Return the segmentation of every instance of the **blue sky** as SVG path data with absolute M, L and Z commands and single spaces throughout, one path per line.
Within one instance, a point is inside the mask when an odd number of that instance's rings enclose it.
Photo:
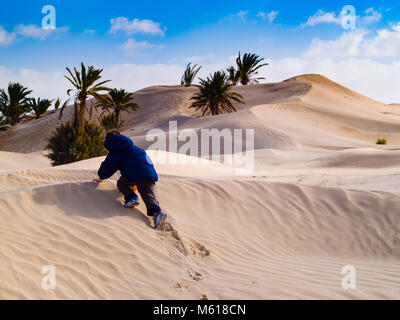
M 19 81 L 32 88 L 37 96 L 64 97 L 68 84 L 63 77 L 66 66 L 78 66 L 81 61 L 104 68 L 104 76 L 113 80 L 112 85 L 133 90 L 156 84 L 177 84 L 185 66 L 190 60 L 203 66 L 200 76 L 204 77 L 210 72 L 229 66 L 238 52 L 254 52 L 266 58 L 271 65 L 262 71 L 267 82 L 278 81 L 303 73 L 319 73 L 372 97 L 387 102 L 400 101 L 400 4 L 393 0 L 380 1 L 360 0 L 347 2 L 307 0 L 302 3 L 295 1 L 209 1 L 74 1 L 51 0 L 47 1 L 15 1 L 4 0 L 0 13 L 0 87 L 6 86 L 9 81 Z M 358 17 L 355 30 L 346 30 L 342 27 L 340 14 L 343 5 L 354 5 Z M 43 15 L 41 11 L 44 5 L 53 5 L 56 10 L 56 30 L 48 31 L 41 28 Z

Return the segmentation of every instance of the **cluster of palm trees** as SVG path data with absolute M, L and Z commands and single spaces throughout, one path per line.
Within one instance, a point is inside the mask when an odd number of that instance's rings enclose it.
M 240 82 L 241 85 L 256 84 L 260 82 L 258 81 L 266 78 L 262 77 L 256 77 L 259 69 L 263 67 L 268 65 L 268 63 L 261 63 L 265 59 L 253 53 L 247 53 L 241 56 L 240 52 L 236 60 L 236 69 L 233 65 L 227 69 L 229 76 L 229 80 L 233 85 L 237 85 Z
M 64 102 L 59 114 L 59 119 L 63 118 L 63 113 L 69 102 L 73 99 L 73 120 L 62 123 L 53 133 L 46 148 L 50 150 L 48 157 L 53 161 L 53 165 L 60 165 L 104 155 L 107 153 L 104 147 L 104 130 L 110 130 L 122 126 L 121 113 L 124 111 L 136 110 L 140 106 L 133 102 L 132 93 L 128 93 L 125 89 L 111 89 L 105 85 L 111 80 L 102 80 L 102 75 L 103 69 L 99 69 L 93 66 L 86 67 L 82 62 L 79 71 L 76 67 L 72 70 L 67 67 L 67 75 L 64 76 L 72 86 L 67 92 L 69 99 Z M 100 125 L 92 120 L 93 110 L 102 107 L 102 112 L 98 118 Z M 109 115 L 104 115 L 107 111 Z
M 133 94 L 121 89 L 107 87 L 108 80 L 102 80 L 102 70 L 92 66 L 87 67 L 81 62 L 80 70 L 67 68 L 66 78 L 72 86 L 67 92 L 70 98 L 63 103 L 59 115 L 60 120 L 64 111 L 69 102 L 73 99 L 73 121 L 61 124 L 54 132 L 49 141 L 48 147 L 51 151 L 48 156 L 52 160 L 54 165 L 64 164 L 102 155 L 106 153 L 102 142 L 104 129 L 108 130 L 122 127 L 121 112 L 136 111 L 139 107 L 133 100 Z M 226 112 L 235 112 L 234 103 L 244 103 L 243 96 L 233 91 L 234 86 L 240 84 L 245 85 L 255 83 L 264 78 L 256 77 L 259 69 L 268 64 L 262 63 L 264 59 L 255 54 L 245 54 L 241 56 L 240 52 L 236 62 L 236 67 L 232 66 L 225 71 L 218 71 L 204 79 L 200 79 L 199 92 L 191 96 L 192 103 L 190 107 L 201 111 L 203 116 L 207 114 L 214 116 Z M 36 119 L 47 112 L 54 100 L 30 97 L 32 91 L 18 83 L 9 83 L 7 90 L 0 90 L 0 129 L 15 125 L 21 121 L 22 117 L 28 114 L 34 114 Z M 201 68 L 200 66 L 189 63 L 181 80 L 181 85 L 191 86 Z M 91 120 L 95 108 L 102 108 L 99 118 L 100 126 Z M 58 98 L 54 105 L 55 109 L 60 108 L 61 102 Z
M 14 126 L 21 121 L 22 117 L 28 114 L 34 114 L 36 120 L 49 109 L 53 102 L 53 100 L 28 97 L 33 92 L 19 83 L 12 83 L 10 82 L 6 90 L 1 88 L 0 93 L 0 127 L 4 130 L 9 125 Z M 56 110 L 60 104 L 60 100 L 58 98 L 55 105 Z
M 193 101 L 190 107 L 201 111 L 202 115 L 211 114 L 212 116 L 227 112 L 236 112 L 233 102 L 244 104 L 243 96 L 232 91 L 234 86 L 239 84 L 243 85 L 254 84 L 265 78 L 257 76 L 259 69 L 269 64 L 261 62 L 265 59 L 253 53 L 246 53 L 242 56 L 240 51 L 236 61 L 236 66 L 231 66 L 225 71 L 218 71 L 211 75 L 205 79 L 199 79 L 200 85 L 197 85 L 200 91 L 191 98 Z M 191 67 L 191 63 L 189 63 L 182 77 L 181 85 L 191 86 L 201 67 L 195 66 Z
M 67 90 L 67 94 L 72 97 L 65 101 L 61 109 L 59 117 L 61 119 L 65 108 L 72 98 L 74 98 L 74 119 L 73 123 L 76 128 L 82 128 L 86 119 L 85 116 L 88 110 L 92 113 L 92 107 L 101 107 L 103 111 L 101 115 L 100 122 L 106 122 L 111 119 L 112 121 L 108 124 L 108 128 L 117 128 L 122 125 L 121 112 L 126 111 L 135 110 L 140 107 L 132 101 L 132 93 L 128 93 L 125 89 L 111 89 L 105 86 L 103 86 L 111 80 L 100 81 L 103 69 L 98 69 L 93 66 L 86 68 L 82 62 L 79 72 L 75 67 L 73 73 L 69 68 L 65 68 L 69 74 L 65 76 L 74 87 Z M 8 125 L 15 126 L 26 114 L 33 114 L 37 120 L 49 110 L 54 100 L 28 97 L 33 92 L 21 84 L 10 82 L 7 89 L 0 89 L 0 128 L 6 129 Z M 97 103 L 91 102 L 91 109 L 88 109 L 87 100 L 90 98 L 95 98 Z M 61 106 L 61 101 L 58 97 L 54 104 L 54 108 L 57 109 Z M 110 115 L 103 115 L 108 112 Z
M 106 129 L 122 127 L 121 112 L 138 110 L 139 106 L 133 102 L 132 94 L 123 89 L 105 87 L 110 80 L 101 80 L 102 69 L 98 69 L 93 66 L 87 67 L 82 62 L 80 70 L 66 68 L 68 73 L 65 77 L 74 86 L 66 92 L 71 98 L 64 102 L 59 116 L 61 120 L 65 108 L 72 97 L 74 102 L 74 115 L 73 126 L 81 129 L 87 119 L 85 115 L 89 113 L 89 121 L 92 116 L 93 108 L 102 107 L 102 113 L 98 119 Z M 216 115 L 225 112 L 236 112 L 233 102 L 244 103 L 242 95 L 232 91 L 233 87 L 239 84 L 244 85 L 258 83 L 263 77 L 257 77 L 259 69 L 267 65 L 260 56 L 253 53 L 246 53 L 242 56 L 239 52 L 236 62 L 236 66 L 231 66 L 225 71 L 218 71 L 204 79 L 199 79 L 200 85 L 197 85 L 199 92 L 193 95 L 191 107 L 201 111 L 203 115 L 209 114 Z M 54 100 L 28 97 L 33 92 L 19 83 L 9 83 L 7 90 L 0 89 L 0 128 L 8 125 L 15 126 L 27 114 L 34 114 L 36 119 L 47 112 Z M 201 68 L 197 64 L 193 66 L 189 62 L 181 80 L 181 85 L 191 86 Z M 59 108 L 61 101 L 57 99 L 54 105 L 55 109 Z
M 98 69 L 93 66 L 86 67 L 82 62 L 80 72 L 75 67 L 73 72 L 67 67 L 66 69 L 69 74 L 64 77 L 72 84 L 73 88 L 67 90 L 67 94 L 72 97 L 62 105 L 59 117 L 61 120 L 64 110 L 71 98 L 74 100 L 74 113 L 73 126 L 78 129 L 83 127 L 86 120 L 86 114 L 89 113 L 89 120 L 91 120 L 93 108 L 101 107 L 103 111 L 99 119 L 100 123 L 103 123 L 106 129 L 118 128 L 122 126 L 121 113 L 123 111 L 137 110 L 140 107 L 131 99 L 133 94 L 128 92 L 124 89 L 110 88 L 104 85 L 112 80 L 105 80 L 101 81 L 101 74 L 104 69 Z M 90 108 L 88 105 L 88 98 L 95 98 L 89 102 Z M 107 111 L 110 115 L 103 116 Z

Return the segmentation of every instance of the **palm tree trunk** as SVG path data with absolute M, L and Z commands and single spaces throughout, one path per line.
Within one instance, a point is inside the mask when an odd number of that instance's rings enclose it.
M 120 111 L 119 109 L 115 109 L 115 125 L 118 130 L 118 127 L 120 119 Z
M 16 111 L 15 109 L 16 107 L 12 105 L 10 107 L 10 121 L 11 126 L 15 126 L 16 124 Z
M 243 77 L 242 76 L 241 83 L 243 85 L 248 85 L 249 81 L 249 77 L 248 79 L 247 75 Z
M 79 105 L 78 101 L 74 100 L 74 113 L 73 117 L 74 121 L 73 125 L 76 129 L 78 126 L 78 119 L 79 109 Z
M 86 103 L 86 99 L 82 99 L 81 98 L 79 107 L 78 124 L 78 128 L 82 128 L 84 126 L 85 112 Z
M 219 108 L 218 104 L 211 104 L 210 107 L 212 116 L 219 115 Z

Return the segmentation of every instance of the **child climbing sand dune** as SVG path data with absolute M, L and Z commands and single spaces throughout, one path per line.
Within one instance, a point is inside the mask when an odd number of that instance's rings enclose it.
M 124 195 L 125 201 L 125 208 L 130 208 L 139 205 L 139 199 L 135 191 L 139 192 L 146 206 L 148 216 L 153 217 L 154 227 L 157 228 L 164 223 L 166 216 L 162 211 L 154 192 L 155 183 L 158 181 L 158 176 L 151 160 L 144 150 L 135 145 L 131 139 L 122 135 L 117 131 L 111 131 L 107 133 L 104 146 L 110 152 L 103 163 L 102 163 L 98 172 L 99 179 L 95 181 L 101 182 L 110 177 L 120 170 L 121 176 L 117 183 L 118 190 Z

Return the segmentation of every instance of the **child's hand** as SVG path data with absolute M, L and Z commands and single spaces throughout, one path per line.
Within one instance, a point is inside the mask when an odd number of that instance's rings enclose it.
M 96 178 L 96 179 L 91 180 L 94 182 L 101 183 L 104 181 L 101 179 Z

